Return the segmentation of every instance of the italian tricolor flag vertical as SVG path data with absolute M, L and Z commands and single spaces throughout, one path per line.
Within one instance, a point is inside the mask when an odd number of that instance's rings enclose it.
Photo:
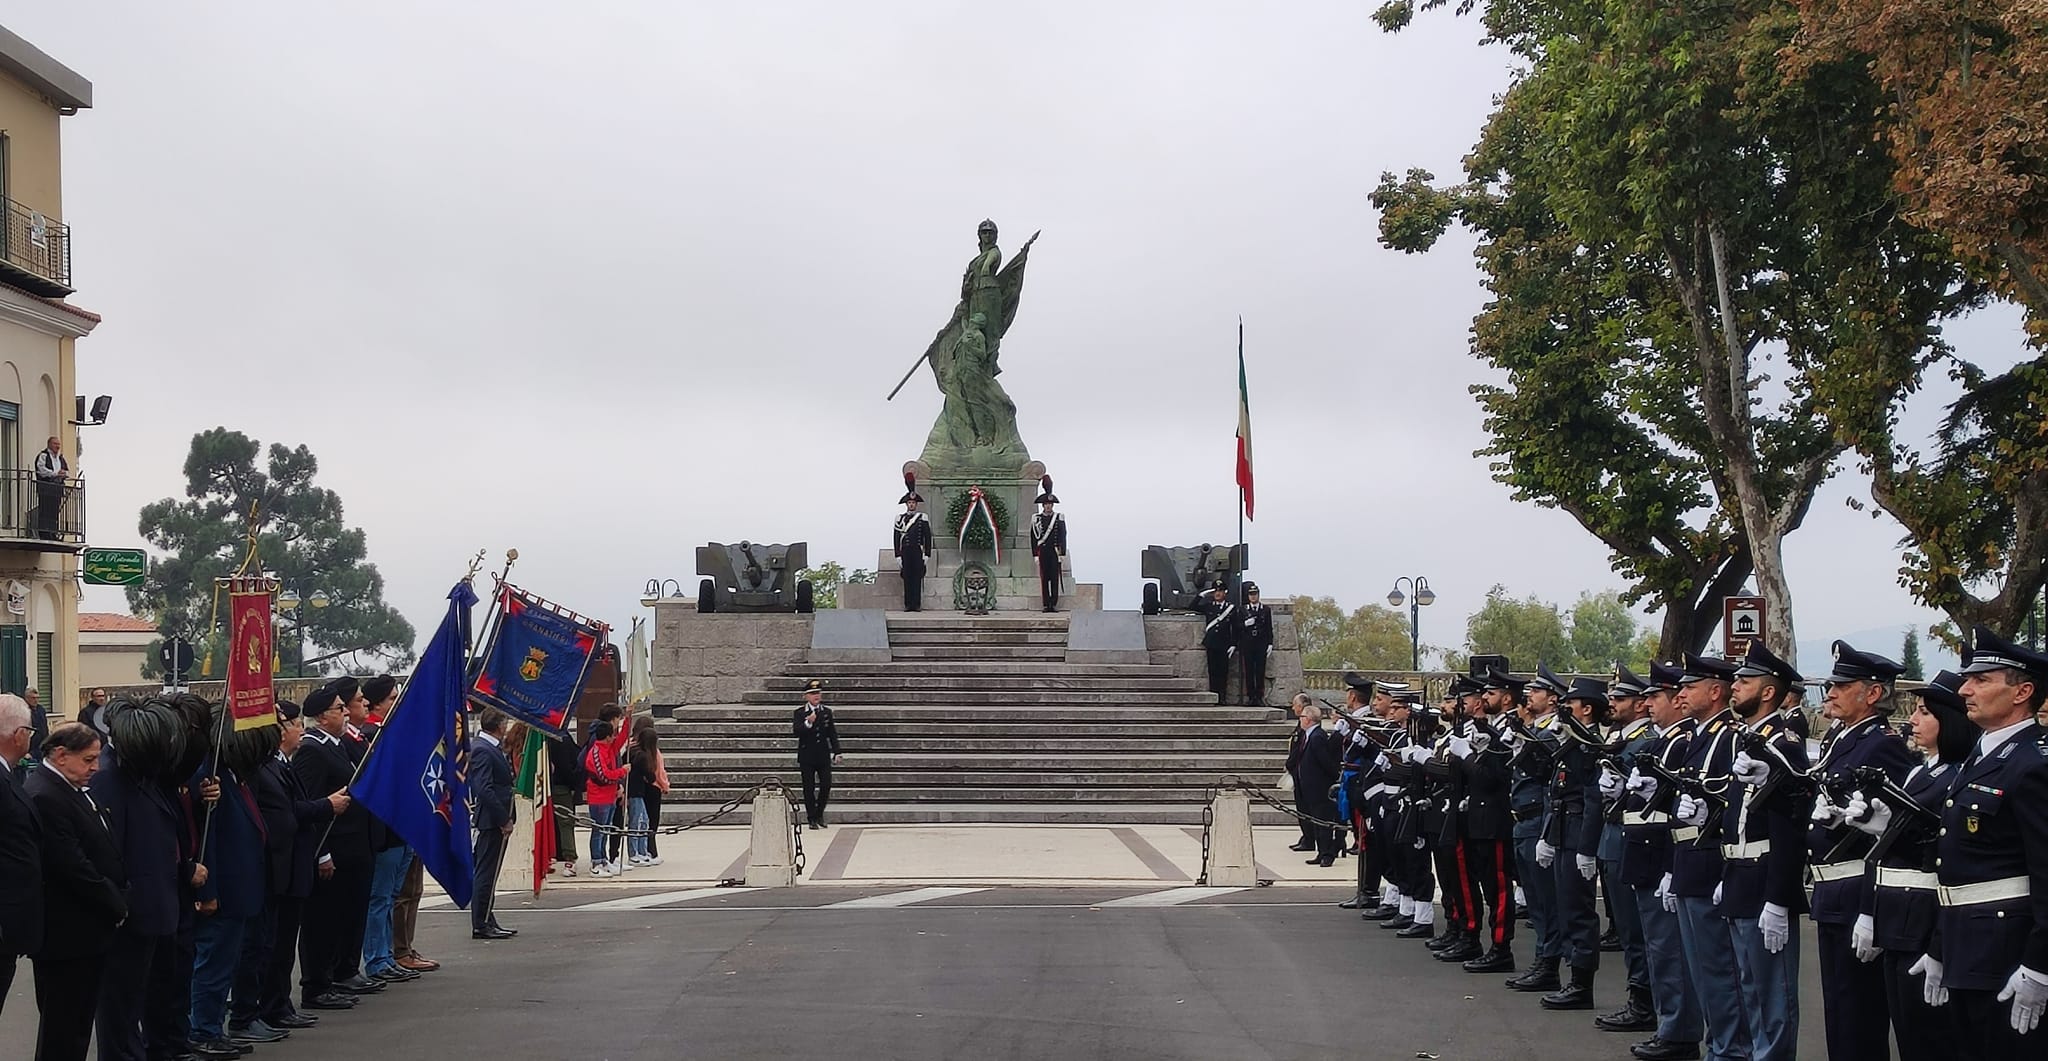
M 1251 425 L 1243 348 L 1243 326 L 1240 320 L 1239 331 L 1239 394 L 1237 438 L 1236 481 L 1240 488 L 1243 508 L 1246 518 L 1253 518 L 1254 490 Z

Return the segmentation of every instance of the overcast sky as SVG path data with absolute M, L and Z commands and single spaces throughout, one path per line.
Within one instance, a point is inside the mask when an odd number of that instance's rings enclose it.
M 1618 584 L 1602 548 L 1566 515 L 1513 503 L 1485 469 L 1467 333 L 1483 294 L 1463 235 L 1423 258 L 1381 249 L 1367 195 L 1382 171 L 1421 167 L 1452 176 L 1508 75 L 1503 51 L 1478 47 L 1474 21 L 1430 16 L 1396 38 L 1371 25 L 1372 3 L 709 4 L 121 2 L 16 5 L 6 25 L 93 81 L 96 107 L 65 121 L 66 220 L 75 226 L 76 301 L 107 319 L 79 348 L 80 389 L 117 396 L 111 423 L 84 431 L 93 544 L 135 545 L 138 508 L 178 490 L 190 435 L 219 424 L 314 451 L 402 609 L 426 636 L 470 554 L 518 547 L 523 585 L 625 627 L 650 577 L 694 583 L 693 547 L 709 540 L 810 541 L 810 558 L 871 567 L 887 541 L 902 461 L 917 456 L 940 401 L 926 372 L 892 404 L 882 398 L 949 316 L 980 219 L 998 221 L 1006 253 L 1042 228 L 1003 364 L 1025 441 L 1059 483 L 1079 579 L 1106 583 L 1110 607 L 1135 607 L 1141 547 L 1231 539 L 1236 320 L 1243 316 L 1258 460 L 1257 576 L 1269 594 L 1329 594 L 1350 606 L 1381 599 L 1398 575 L 1425 574 L 1438 594 L 1423 639 L 1453 645 L 1489 584 L 1561 601 Z M 1867 488 L 1852 470 L 1832 484 L 1787 549 L 1802 641 L 1932 621 L 1895 583 L 1897 529 L 1842 504 Z M 2011 315 L 1990 315 L 1957 332 L 1980 353 L 2018 346 Z M 93 588 L 85 608 L 122 610 L 119 591 Z

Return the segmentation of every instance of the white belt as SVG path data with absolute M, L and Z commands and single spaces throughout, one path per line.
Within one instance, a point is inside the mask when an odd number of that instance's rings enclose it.
M 1876 884 L 1880 887 L 1919 891 L 1935 891 L 1939 887 L 1937 874 L 1930 872 L 1894 868 L 1880 867 L 1877 870 Z
M 1667 824 L 1671 820 L 1668 812 L 1658 811 L 1624 811 L 1622 818 L 1623 826 L 1638 825 L 1656 825 Z
M 1724 859 L 1735 860 L 1748 860 L 1761 858 L 1770 852 L 1770 840 L 1765 839 L 1737 844 L 1722 844 L 1722 852 Z
M 1838 881 L 1863 876 L 1866 871 L 1866 862 L 1859 860 L 1815 865 L 1811 869 L 1813 882 L 1817 884 Z
M 1963 906 L 2026 898 L 2030 895 L 2030 882 L 2028 877 L 2021 876 L 1991 881 L 1952 886 L 1942 885 L 1937 887 L 1940 905 L 1946 907 Z
M 1363 791 L 1361 799 L 1370 799 L 1402 791 L 1399 788 L 1385 784 L 1378 784 Z
M 1697 840 L 1700 834 L 1700 827 L 1692 826 L 1674 828 L 1671 834 L 1673 842 L 1685 843 Z

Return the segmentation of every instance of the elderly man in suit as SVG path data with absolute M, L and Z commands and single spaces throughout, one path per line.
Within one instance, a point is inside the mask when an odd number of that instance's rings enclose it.
M 43 938 L 44 906 L 42 885 L 41 830 L 27 798 L 9 766 L 25 757 L 33 734 L 33 724 L 25 700 L 12 694 L 0 694 L 0 1006 L 4 1006 L 16 969 L 16 957 L 39 951 Z
M 472 740 L 469 759 L 469 777 L 473 802 L 472 818 L 476 831 L 473 854 L 474 870 L 474 892 L 470 908 L 473 938 L 481 940 L 507 940 L 518 933 L 499 927 L 494 914 L 495 883 L 500 870 L 506 842 L 513 830 L 512 771 L 502 744 L 508 718 L 494 709 L 486 709 L 480 718 L 480 731 Z
M 23 784 L 43 832 L 44 942 L 34 959 L 36 997 L 40 1015 L 35 1061 L 84 1061 L 90 1041 L 105 963 L 113 947 L 117 927 L 129 916 L 126 873 L 113 837 L 87 788 L 99 761 L 101 740 L 93 730 L 74 721 L 55 726 L 42 746 L 42 761 Z

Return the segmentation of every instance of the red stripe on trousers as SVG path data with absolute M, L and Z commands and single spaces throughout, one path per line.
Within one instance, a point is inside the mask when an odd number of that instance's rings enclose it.
M 1478 925 L 1478 916 L 1471 891 L 1470 881 L 1467 865 L 1464 839 L 1460 838 L 1455 845 L 1455 858 L 1467 929 L 1476 933 Z

